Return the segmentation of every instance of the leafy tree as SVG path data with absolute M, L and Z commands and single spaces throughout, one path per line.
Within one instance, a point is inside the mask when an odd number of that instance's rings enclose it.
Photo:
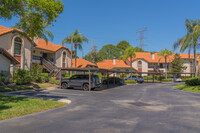
M 91 49 L 91 51 L 83 58 L 93 63 L 97 63 L 97 62 L 101 61 L 101 59 L 98 54 L 97 46 L 95 44 Z
M 117 48 L 121 50 L 121 54 L 123 55 L 124 51 L 130 46 L 129 42 L 128 42 L 125 40 L 121 41 L 116 45 Z
M 62 42 L 63 46 L 65 43 L 69 43 L 74 44 L 75 52 L 75 67 L 76 69 L 76 64 L 77 52 L 77 48 L 79 48 L 79 50 L 82 50 L 82 43 L 84 42 L 88 42 L 88 39 L 84 36 L 85 35 L 79 32 L 81 31 L 77 30 L 76 31 L 71 33 L 71 35 L 68 35 Z
M 187 49 L 190 51 L 193 47 L 194 53 L 194 70 L 195 76 L 197 76 L 197 72 L 196 69 L 197 65 L 197 61 L 196 50 L 198 45 L 199 47 L 200 27 L 200 20 L 198 19 L 194 21 L 189 19 L 186 19 L 185 22 L 186 24 L 185 25 L 187 30 L 187 34 L 183 37 L 180 39 L 179 39 L 174 43 L 173 48 L 175 49 L 179 47 L 179 49 L 182 53 L 183 52 Z
M 179 73 L 184 71 L 184 70 L 188 67 L 184 66 L 184 60 L 182 60 L 180 55 L 179 54 L 175 54 L 174 57 L 173 61 L 171 63 L 171 71 L 174 72 L 179 72 Z
M 174 53 L 170 50 L 166 49 L 161 49 L 161 50 L 158 54 L 158 56 L 160 56 L 164 57 L 165 61 L 165 76 L 167 80 L 167 59 L 169 59 L 169 56 L 173 54 Z M 160 57 L 159 61 L 161 59 Z
M 129 46 L 125 51 L 123 56 L 123 60 L 126 61 L 126 59 L 130 58 L 130 63 L 131 71 L 131 75 L 132 75 L 132 68 L 133 70 L 132 66 L 132 62 L 136 55 L 135 54 L 135 49 L 131 46 Z M 131 76 L 131 80 L 132 80 L 132 76 Z
M 104 45 L 100 50 L 98 53 L 98 56 L 101 57 L 102 61 L 104 59 L 113 59 L 114 58 L 119 59 L 120 57 L 120 49 L 119 49 L 115 46 L 112 44 L 107 44 L 109 45 Z
M 14 27 L 19 29 L 25 32 L 25 36 L 32 38 L 36 37 L 40 36 L 39 37 L 43 38 L 47 41 L 48 40 L 46 36 L 47 35 L 52 38 L 52 34 L 47 30 L 46 29 L 47 27 L 52 26 L 53 22 L 55 22 L 57 17 L 63 12 L 64 4 L 60 1 L 62 0 L 1 0 L 0 3 L 0 18 L 11 20 L 14 17 L 18 18 L 18 21 Z
M 142 48 L 138 47 L 136 47 L 134 48 L 135 52 L 145 52 Z

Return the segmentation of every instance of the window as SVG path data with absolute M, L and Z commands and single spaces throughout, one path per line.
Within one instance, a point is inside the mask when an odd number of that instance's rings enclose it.
M 63 52 L 63 63 L 65 63 L 66 57 L 66 52 Z
M 138 61 L 138 68 L 142 68 L 142 61 Z
M 14 55 L 21 55 L 21 51 L 22 41 L 19 37 L 16 37 L 14 41 Z
M 190 64 L 190 68 L 193 68 L 193 62 L 191 60 Z

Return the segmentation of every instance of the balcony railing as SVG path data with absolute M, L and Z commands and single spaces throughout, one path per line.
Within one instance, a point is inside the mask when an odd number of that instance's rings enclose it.
M 40 61 L 42 60 L 42 57 L 40 56 L 33 55 L 33 60 Z M 45 59 L 47 59 L 51 61 L 52 62 L 54 62 L 54 60 L 55 59 L 51 58 L 46 57 Z

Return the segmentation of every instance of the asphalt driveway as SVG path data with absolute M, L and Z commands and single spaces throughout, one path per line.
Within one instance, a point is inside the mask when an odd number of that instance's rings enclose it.
M 33 97 L 40 96 L 40 97 L 51 96 L 57 98 L 67 98 L 73 101 L 67 106 L 39 113 L 3 121 L 0 122 L 0 132 L 3 133 L 65 133 L 136 133 L 200 133 L 200 94 L 192 93 L 178 90 L 173 88 L 173 84 L 159 84 L 150 84 L 128 85 L 105 90 L 88 92 L 77 90 L 63 90 L 59 89 L 46 92 L 40 91 L 25 91 L 21 94 L 17 95 L 28 95 Z

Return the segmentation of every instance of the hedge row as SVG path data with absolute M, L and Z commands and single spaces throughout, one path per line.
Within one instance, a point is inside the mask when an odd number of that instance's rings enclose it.
M 193 77 L 195 78 L 191 78 L 185 81 L 185 84 L 191 86 L 195 86 L 200 85 L 200 79 L 199 81 L 198 77 Z

